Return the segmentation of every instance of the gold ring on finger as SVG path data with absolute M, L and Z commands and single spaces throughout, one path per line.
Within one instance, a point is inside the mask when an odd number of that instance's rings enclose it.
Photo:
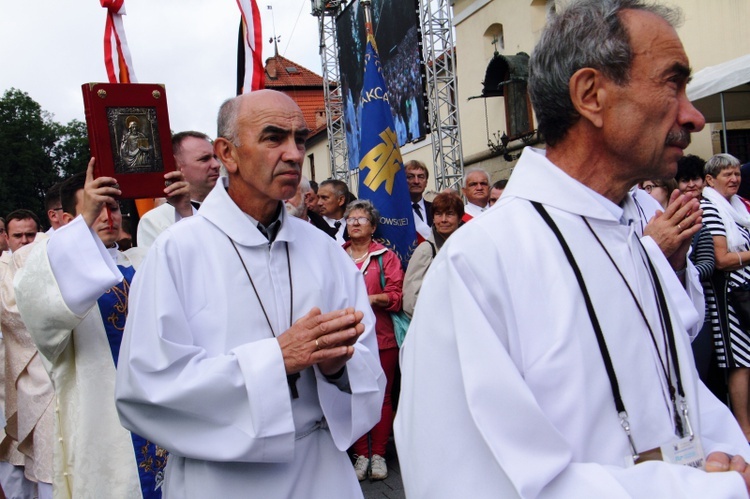
M 677 226 L 680 232 L 684 231 L 683 230 L 680 224 L 678 222 Z
M 316 350 L 319 350 L 321 348 L 319 343 L 318 339 L 315 340 Z

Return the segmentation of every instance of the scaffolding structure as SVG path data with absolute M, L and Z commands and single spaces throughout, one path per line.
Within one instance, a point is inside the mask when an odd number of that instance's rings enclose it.
M 319 52 L 321 57 L 326 109 L 326 117 L 331 173 L 331 177 L 348 183 L 351 190 L 354 186 L 350 185 L 351 177 L 348 167 L 348 158 L 343 106 L 343 101 L 338 62 L 338 47 L 337 43 L 335 19 L 341 10 L 345 0 L 312 0 L 312 15 L 318 17 L 319 25 Z
M 434 164 L 434 177 L 438 191 L 449 187 L 460 188 L 463 175 L 463 159 L 460 137 L 460 128 L 457 101 L 457 87 L 451 6 L 449 0 L 420 0 L 419 4 L 423 43 L 423 50 L 427 79 L 428 113 L 430 124 Z M 342 95 L 339 74 L 335 18 L 341 11 L 347 0 L 312 0 L 312 14 L 319 18 L 320 49 L 324 86 L 331 172 L 331 177 L 347 182 L 351 191 L 356 191 L 357 173 L 349 170 Z
M 423 50 L 427 79 L 427 87 L 435 179 L 438 191 L 451 187 L 460 189 L 463 175 L 463 160 L 457 99 L 457 88 L 454 41 L 451 6 L 449 0 L 420 0 L 420 16 L 422 28 Z

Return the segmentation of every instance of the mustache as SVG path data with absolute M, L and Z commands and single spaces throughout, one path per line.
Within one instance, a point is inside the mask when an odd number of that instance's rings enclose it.
M 683 148 L 687 148 L 691 142 L 691 135 L 690 131 L 685 128 L 681 128 L 676 131 L 670 131 L 667 136 L 666 141 L 666 145 L 671 146 L 675 146 Z

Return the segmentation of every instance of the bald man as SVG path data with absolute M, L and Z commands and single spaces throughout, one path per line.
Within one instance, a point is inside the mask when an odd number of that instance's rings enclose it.
M 118 367 L 116 397 L 122 423 L 170 451 L 164 494 L 166 498 L 246 497 L 249 490 L 256 497 L 350 498 L 363 496 L 345 449 L 379 420 L 386 380 L 380 367 L 372 311 L 361 276 L 332 238 L 311 225 L 287 214 L 283 201 L 296 195 L 309 132 L 299 108 L 287 95 L 265 89 L 228 100 L 221 107 L 214 151 L 229 172 L 207 197 L 196 215 L 168 228 L 153 245 L 130 292 L 130 310 Z

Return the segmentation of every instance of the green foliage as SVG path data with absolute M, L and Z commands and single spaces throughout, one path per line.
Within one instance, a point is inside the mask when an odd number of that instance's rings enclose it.
M 44 194 L 54 183 L 74 173 L 85 169 L 89 153 L 86 125 L 76 119 L 65 125 L 54 122 L 50 114 L 46 111 L 25 92 L 12 88 L 5 92 L 0 100 L 0 217 L 17 208 L 31 209 L 46 223 L 47 219 L 43 204 Z
M 90 158 L 90 154 L 86 123 L 74 119 L 65 125 L 58 125 L 58 139 L 52 151 L 52 156 L 53 162 L 65 179 L 69 176 L 86 170 L 88 162 Z

